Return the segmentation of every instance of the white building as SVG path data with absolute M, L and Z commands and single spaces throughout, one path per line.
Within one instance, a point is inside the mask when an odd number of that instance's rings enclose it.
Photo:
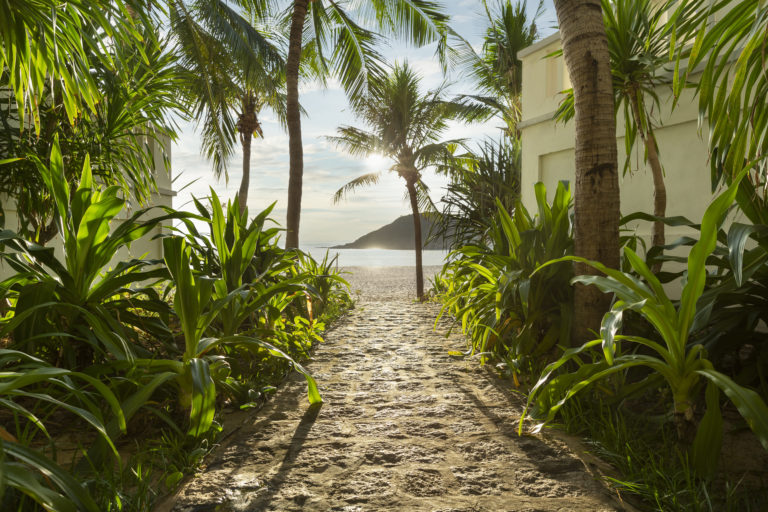
M 523 65 L 522 102 L 523 119 L 519 126 L 522 134 L 522 198 L 526 207 L 535 209 L 534 182 L 543 181 L 551 195 L 560 179 L 573 183 L 575 172 L 574 150 L 575 122 L 557 123 L 553 117 L 563 96 L 560 92 L 571 87 L 563 57 L 546 57 L 561 47 L 559 31 L 518 53 Z M 671 87 L 659 86 L 658 91 L 661 107 L 654 117 L 661 124 L 655 129 L 667 191 L 667 216 L 683 216 L 698 223 L 712 198 L 705 126 L 700 134 L 698 123 L 698 103 L 691 90 L 686 90 L 673 111 Z M 653 185 L 650 167 L 644 162 L 642 142 L 638 136 L 632 158 L 632 172 L 621 176 L 625 156 L 624 121 L 622 114 L 616 120 L 622 215 L 640 211 L 653 213 Z M 683 228 L 666 227 L 667 244 L 673 241 L 679 236 L 690 233 Z M 649 222 L 635 223 L 638 233 L 649 238 L 651 226 Z

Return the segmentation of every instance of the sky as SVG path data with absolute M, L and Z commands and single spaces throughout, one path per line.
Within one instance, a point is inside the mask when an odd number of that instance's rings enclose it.
M 311 83 L 300 88 L 300 102 L 308 114 L 302 118 L 302 136 L 304 148 L 304 170 L 300 238 L 300 246 L 332 244 L 349 242 L 410 212 L 410 207 L 405 198 L 405 183 L 393 173 L 385 172 L 393 163 L 380 156 L 365 158 L 352 157 L 326 140 L 326 136 L 335 134 L 338 127 L 343 125 L 364 126 L 354 118 L 345 95 L 339 85 L 331 81 L 326 88 Z M 288 136 L 269 109 L 259 115 L 265 138 L 253 140 L 248 208 L 251 216 L 277 201 L 271 217 L 281 225 L 285 225 L 288 179 Z M 192 210 L 191 197 L 207 198 L 211 186 L 223 201 L 236 195 L 241 179 L 242 154 L 239 144 L 229 164 L 229 181 L 214 179 L 211 163 L 200 152 L 200 133 L 193 123 L 180 123 L 180 136 L 172 147 L 172 169 L 174 188 L 178 193 L 173 202 L 174 208 Z M 434 55 L 434 45 L 418 48 L 393 43 L 379 50 L 390 63 L 405 60 L 422 75 L 423 91 L 438 86 L 445 78 Z M 485 21 L 480 0 L 443 0 L 443 4 L 452 21 L 451 26 L 476 48 L 480 48 Z M 498 138 L 501 121 L 491 121 L 484 124 L 469 125 L 453 123 L 445 134 L 445 139 L 464 138 L 478 141 L 485 137 Z M 385 170 L 379 183 L 351 194 L 342 202 L 333 205 L 332 195 L 343 185 L 360 174 Z M 442 195 L 447 179 L 428 170 L 422 177 L 436 203 Z M 554 32 L 555 18 L 552 0 L 545 0 L 545 12 L 540 22 L 540 29 L 544 36 Z M 452 93 L 471 92 L 469 84 L 454 72 L 448 76 Z M 534 14 L 536 1 L 529 0 L 529 11 Z

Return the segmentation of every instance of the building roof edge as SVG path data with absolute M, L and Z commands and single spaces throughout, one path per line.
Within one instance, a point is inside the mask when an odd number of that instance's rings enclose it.
M 561 37 L 559 31 L 556 32 L 519 51 L 517 55 L 518 59 L 521 59 L 554 42 L 559 41 Z

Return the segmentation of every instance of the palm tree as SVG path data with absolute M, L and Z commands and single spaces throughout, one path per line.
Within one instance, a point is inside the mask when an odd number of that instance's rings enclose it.
M 262 108 L 269 107 L 283 123 L 285 119 L 284 61 L 275 42 L 278 37 L 268 23 L 271 13 L 268 4 L 258 0 L 239 2 L 240 11 L 235 11 L 219 0 L 195 0 L 188 4 L 177 0 L 169 0 L 171 31 L 178 43 L 182 67 L 187 78 L 186 96 L 192 115 L 203 128 L 202 151 L 212 162 L 215 177 L 228 176 L 227 163 L 238 140 L 242 148 L 242 178 L 238 194 L 240 209 L 246 209 L 250 178 L 250 159 L 252 138 L 264 136 L 258 116 Z
M 287 91 L 287 123 L 289 139 L 289 173 L 286 248 L 298 248 L 303 174 L 303 152 L 298 87 L 300 61 L 302 57 L 315 59 L 315 67 L 326 76 L 332 75 L 338 78 L 353 103 L 364 99 L 370 78 L 381 76 L 381 59 L 373 47 L 379 35 L 363 27 L 368 23 L 386 35 L 397 36 L 419 46 L 441 39 L 438 50 L 445 51 L 446 18 L 439 4 L 429 0 L 383 0 L 375 2 L 360 2 L 351 13 L 342 2 L 328 0 L 293 0 L 292 5 L 286 69 Z M 311 41 L 312 49 L 306 53 L 301 49 L 304 38 Z
M 240 72 L 222 45 L 209 36 L 207 47 L 215 59 L 215 68 L 206 73 L 198 73 L 199 63 L 191 59 L 186 59 L 188 82 L 187 92 L 193 116 L 203 128 L 202 150 L 213 163 L 214 175 L 219 178 L 223 175 L 228 178 L 227 163 L 234 150 L 235 145 L 239 140 L 242 150 L 242 176 L 238 196 L 241 212 L 246 209 L 250 182 L 251 145 L 254 137 L 265 138 L 258 116 L 264 107 L 270 108 L 284 125 L 285 113 L 284 75 L 280 68 L 269 70 L 265 68 L 248 76 Z M 216 78 L 212 84 L 208 81 L 212 75 Z
M 400 65 L 396 64 L 390 73 L 381 81 L 371 84 L 370 93 L 354 107 L 355 113 L 370 129 L 345 126 L 338 129 L 339 135 L 327 138 L 353 155 L 362 156 L 382 153 L 395 163 L 388 169 L 404 179 L 413 217 L 414 229 L 417 295 L 421 301 L 424 296 L 422 261 L 422 243 L 420 205 L 430 204 L 427 188 L 422 179 L 423 170 L 449 156 L 448 142 L 440 142 L 441 136 L 447 127 L 447 121 L 462 115 L 461 105 L 443 100 L 444 85 L 423 94 L 419 91 L 420 77 L 406 64 Z M 375 172 L 359 176 L 339 189 L 334 196 L 334 202 L 340 201 L 349 193 L 365 185 L 376 184 L 382 172 Z
M 555 5 L 561 33 L 564 57 L 573 86 L 576 140 L 575 153 L 574 251 L 577 256 L 599 261 L 611 268 L 618 268 L 620 262 L 619 241 L 620 198 L 619 191 L 615 118 L 609 48 L 604 28 L 600 0 L 556 0 Z M 591 338 L 590 330 L 598 330 L 603 315 L 610 307 L 610 297 L 591 286 L 576 285 L 574 293 L 573 341 L 579 343 Z M 596 273 L 586 266 L 576 264 L 575 269 L 577 276 Z
M 497 0 L 489 7 L 487 0 L 483 0 L 482 4 L 487 18 L 487 22 L 481 54 L 476 53 L 471 44 L 456 34 L 453 35 L 458 39 L 458 62 L 475 84 L 479 93 L 462 95 L 460 99 L 475 107 L 481 115 L 488 118 L 494 115 L 504 120 L 506 136 L 513 137 L 517 135 L 517 125 L 521 117 L 520 95 L 522 86 L 522 63 L 517 56 L 518 52 L 534 43 L 539 37 L 537 21 L 544 12 L 543 0 L 539 1 L 536 11 L 531 18 L 528 14 L 527 0 L 522 0 L 515 5 L 509 0 Z
M 645 149 L 644 155 L 651 169 L 654 189 L 654 215 L 660 218 L 666 216 L 667 193 L 664 181 L 664 172 L 659 156 L 659 150 L 654 132 L 659 123 L 653 118 L 653 113 L 659 111 L 661 106 L 656 90 L 659 85 L 672 85 L 672 80 L 665 72 L 664 65 L 669 63 L 670 42 L 673 35 L 685 24 L 696 18 L 695 8 L 699 2 L 679 2 L 671 0 L 658 4 L 650 0 L 601 0 L 611 62 L 616 113 L 623 109 L 625 124 L 625 135 L 627 154 L 624 166 L 625 173 L 630 169 L 632 150 L 638 135 Z M 567 91 L 557 115 L 560 120 L 567 121 L 573 117 L 573 89 Z M 665 245 L 665 226 L 663 221 L 655 220 L 652 230 L 652 245 L 660 248 Z M 652 270 L 657 273 L 662 269 L 660 260 L 653 265 Z

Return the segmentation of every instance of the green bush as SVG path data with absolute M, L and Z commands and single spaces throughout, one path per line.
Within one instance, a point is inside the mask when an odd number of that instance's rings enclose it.
M 148 508 L 163 484 L 171 488 L 205 453 L 219 430 L 214 420 L 225 398 L 244 405 L 255 403 L 292 368 L 306 376 L 310 402 L 321 401 L 315 381 L 299 363 L 322 331 L 326 304 L 350 304 L 342 280 L 331 268 L 333 261 L 316 262 L 306 255 L 283 250 L 277 245 L 280 229 L 266 227 L 271 207 L 250 220 L 234 201 L 225 208 L 213 193 L 209 210 L 197 202 L 200 215 L 169 211 L 147 220 L 148 210 L 139 211 L 126 221 L 114 221 L 126 205 L 117 187 L 100 188 L 94 181 L 86 161 L 78 187 L 72 190 L 66 181 L 61 154 L 54 143 L 50 166 L 39 169 L 56 204 L 56 219 L 64 245 L 62 257 L 7 230 L 0 232 L 1 256 L 16 273 L 0 284 L 0 297 L 7 308 L 0 320 L 0 337 L 7 339 L 15 350 L 0 350 L 0 414 L 12 419 L 16 432 L 0 431 L 0 475 L 4 478 L 0 500 L 3 509 L 111 510 L 130 503 Z M 180 220 L 189 233 L 163 236 L 164 260 L 131 259 L 111 266 L 122 250 L 168 220 Z M 77 429 L 88 424 L 95 433 L 82 441 L 90 446 L 75 453 L 66 469 L 55 462 L 58 431 L 48 431 L 45 420 L 52 415 Z M 114 445 L 141 438 L 146 441 L 124 466 Z M 193 222 L 209 224 L 210 236 L 201 235 Z M 147 460 L 146 449 L 161 456 Z M 306 308 L 309 303 L 317 305 L 313 314 Z
M 737 384 L 727 376 L 715 370 L 701 344 L 689 344 L 689 337 L 695 325 L 697 305 L 705 289 L 707 259 L 714 250 L 719 226 L 735 198 L 739 181 L 735 179 L 733 184 L 707 208 L 701 226 L 701 237 L 692 248 L 687 261 L 687 280 L 678 307 L 669 299 L 661 284 L 642 259 L 629 249 L 624 250 L 639 277 L 606 267 L 600 263 L 570 256 L 549 262 L 542 266 L 542 271 L 563 261 L 577 261 L 588 264 L 601 271 L 605 276 L 577 276 L 572 281 L 597 286 L 604 292 L 616 294 L 616 302 L 603 319 L 599 339 L 566 351 L 559 359 L 547 367 L 530 393 L 528 404 L 537 403 L 539 412 L 550 420 L 564 403 L 582 390 L 597 382 L 634 367 L 644 367 L 661 376 L 670 388 L 673 404 L 673 414 L 680 439 L 686 440 L 694 425 L 694 407 L 698 389 L 702 381 L 706 382 L 706 411 L 698 426 L 691 453 L 693 464 L 700 475 L 709 475 L 714 471 L 722 437 L 722 420 L 719 399 L 719 390 L 723 391 L 734 404 L 763 445 L 768 449 L 768 408 L 757 393 Z M 638 313 L 654 327 L 662 342 L 639 336 L 618 334 L 624 313 L 631 310 Z M 603 359 L 589 363 L 581 362 L 573 373 L 557 374 L 557 370 L 597 346 L 602 347 Z M 642 346 L 645 352 L 625 350 L 624 343 Z
M 573 271 L 567 266 L 551 267 L 540 273 L 533 272 L 546 262 L 572 253 L 572 229 L 570 215 L 571 196 L 568 186 L 560 182 L 551 205 L 547 203 L 545 186 L 541 183 L 536 183 L 537 214 L 533 219 L 519 199 L 511 216 L 499 202 L 495 213 L 491 219 L 486 242 L 467 245 L 451 252 L 450 259 L 435 281 L 444 305 L 440 313 L 453 316 L 471 340 L 471 354 L 480 354 L 483 359 L 490 356 L 501 358 L 515 375 L 538 363 L 542 355 L 550 351 L 559 342 L 567 344 L 570 337 L 570 322 L 572 311 L 572 292 L 569 283 Z

